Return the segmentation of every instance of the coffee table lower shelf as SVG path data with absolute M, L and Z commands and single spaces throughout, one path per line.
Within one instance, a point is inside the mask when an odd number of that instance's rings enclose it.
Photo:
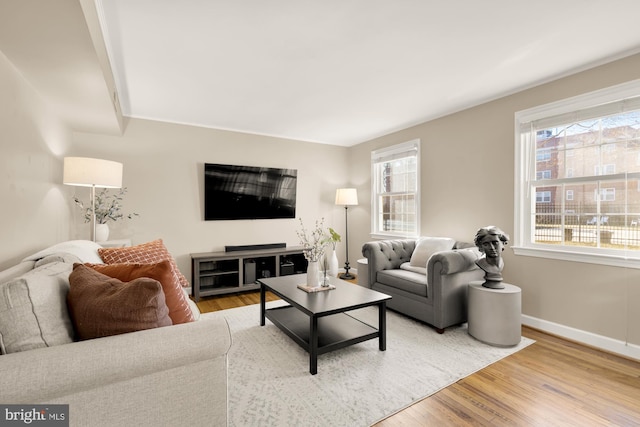
M 353 317 L 346 313 L 339 313 L 315 318 L 317 322 L 317 347 L 314 352 L 313 323 L 314 319 L 292 306 L 285 306 L 265 310 L 265 317 L 311 354 L 311 372 L 315 373 L 313 368 L 317 366 L 317 355 L 337 350 L 361 342 L 380 337 L 380 333 L 378 329 Z

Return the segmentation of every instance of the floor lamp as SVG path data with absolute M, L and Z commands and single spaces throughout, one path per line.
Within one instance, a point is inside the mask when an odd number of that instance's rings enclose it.
M 340 188 L 342 189 L 337 189 L 335 203 L 337 205 L 343 205 L 345 208 L 345 238 L 346 252 L 345 273 L 339 275 L 340 278 L 350 280 L 356 277 L 348 272 L 350 268 L 348 255 L 349 251 L 348 244 L 348 206 L 354 206 L 358 204 L 356 188 Z
M 123 167 L 122 163 L 107 160 L 79 157 L 64 157 L 63 182 L 66 185 L 91 187 L 91 196 L 92 230 L 91 237 L 94 242 L 96 238 L 95 194 L 95 188 L 122 188 L 122 175 Z

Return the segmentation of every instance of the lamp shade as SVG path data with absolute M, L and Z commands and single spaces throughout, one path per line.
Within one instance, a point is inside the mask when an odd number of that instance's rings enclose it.
M 108 188 L 118 188 L 122 187 L 122 177 L 123 167 L 122 163 L 107 160 L 79 157 L 65 157 L 64 162 L 63 183 L 67 185 Z
M 336 194 L 335 204 L 338 205 L 350 206 L 358 204 L 357 193 L 355 188 L 340 188 L 342 189 L 337 189 Z

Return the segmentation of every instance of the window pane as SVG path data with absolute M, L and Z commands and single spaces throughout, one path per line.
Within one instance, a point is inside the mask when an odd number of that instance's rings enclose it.
M 535 226 L 533 231 L 532 240 L 539 243 L 543 243 L 560 242 L 561 230 L 561 213 L 562 205 L 557 196 L 558 192 L 563 190 L 561 187 L 556 186 L 554 187 L 540 187 L 535 189 L 536 193 L 536 198 L 532 221 Z
M 411 232 L 416 231 L 415 224 L 415 198 L 413 194 L 402 194 L 404 195 L 380 196 L 380 206 L 382 206 L 382 210 L 380 214 L 380 222 L 383 231 L 396 232 Z
M 392 162 L 379 163 L 376 167 L 380 170 L 381 177 L 377 191 L 380 193 L 416 191 L 416 158 L 398 159 Z
M 640 171 L 640 117 L 640 111 L 634 111 L 560 126 L 536 131 L 536 174 L 546 169 L 552 171 L 552 178 L 579 177 L 598 175 L 614 174 L 620 171 L 635 172 Z M 537 175 L 536 179 L 542 179 Z
M 598 183 L 544 187 L 536 188 L 536 201 L 533 216 L 534 229 L 531 237 L 533 242 L 557 245 L 561 244 L 614 249 L 640 250 L 640 180 L 634 180 L 607 181 L 605 185 Z M 564 204 L 555 196 L 561 194 L 562 187 L 565 194 L 571 194 L 573 198 L 565 200 Z

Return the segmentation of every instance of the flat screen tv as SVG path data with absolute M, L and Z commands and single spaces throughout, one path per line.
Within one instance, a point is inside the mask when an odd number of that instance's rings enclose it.
M 262 167 L 204 163 L 204 220 L 233 220 L 256 219 L 295 218 L 296 200 L 297 170 Z

